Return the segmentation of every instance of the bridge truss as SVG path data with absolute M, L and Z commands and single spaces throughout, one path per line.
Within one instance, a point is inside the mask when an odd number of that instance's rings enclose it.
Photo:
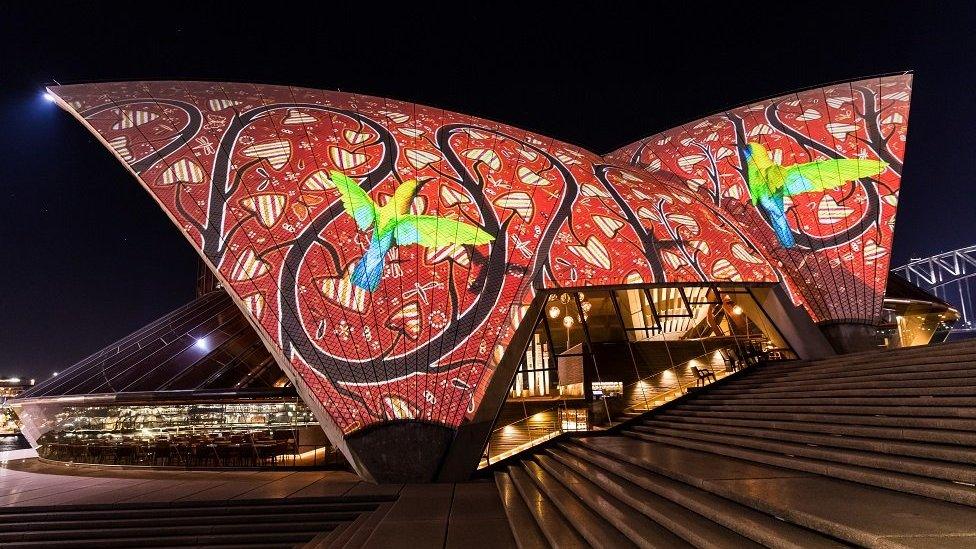
M 905 278 L 910 282 L 946 301 L 958 310 L 961 317 L 952 331 L 976 331 L 976 277 L 976 245 L 942 253 L 926 258 L 913 260 L 908 264 L 892 269 L 893 272 Z

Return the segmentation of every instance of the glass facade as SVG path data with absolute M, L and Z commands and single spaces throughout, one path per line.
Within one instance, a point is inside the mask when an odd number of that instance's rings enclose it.
M 50 415 L 54 425 L 37 440 L 39 456 L 59 461 L 110 465 L 136 465 L 199 467 L 319 466 L 340 465 L 343 461 L 327 442 L 311 412 L 298 398 L 270 402 L 204 402 L 65 406 Z
M 509 395 L 488 446 L 488 459 L 493 461 L 564 431 L 611 425 L 630 412 L 649 409 L 685 392 L 760 360 L 788 360 L 796 357 L 759 305 L 755 296 L 769 288 L 743 285 L 676 285 L 563 291 L 546 293 L 544 307 L 514 378 Z M 572 429 L 564 429 L 561 418 L 573 416 Z
M 203 295 L 19 395 L 15 403 L 26 435 L 42 457 L 54 460 L 119 465 L 198 467 L 328 466 L 342 463 L 307 406 L 300 399 L 240 310 L 223 290 L 213 289 L 213 281 L 202 280 Z
M 287 386 L 288 381 L 242 313 L 225 292 L 219 289 L 204 295 L 101 350 L 63 371 L 55 378 L 47 380 L 20 395 L 20 399 L 62 396 L 150 392 L 207 391 L 260 391 Z

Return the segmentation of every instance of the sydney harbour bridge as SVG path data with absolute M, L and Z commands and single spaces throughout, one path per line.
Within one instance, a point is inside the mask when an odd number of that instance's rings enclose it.
M 920 259 L 914 259 L 905 265 L 892 269 L 893 272 L 949 303 L 959 311 L 961 317 L 954 327 L 952 332 L 976 332 L 976 257 L 976 245 L 974 245 Z

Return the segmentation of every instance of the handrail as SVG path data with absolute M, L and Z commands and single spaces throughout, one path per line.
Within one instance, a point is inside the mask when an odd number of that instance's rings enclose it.
M 604 425 L 602 421 L 598 423 L 588 416 L 591 411 L 589 404 L 583 408 L 570 408 L 565 400 L 560 403 L 502 426 L 494 428 L 489 435 L 481 465 L 482 468 L 549 440 L 565 432 L 572 431 L 588 431 L 594 423 Z M 743 343 L 737 338 L 726 345 L 709 349 L 689 359 L 644 377 L 623 387 L 623 397 L 636 401 L 637 395 L 636 390 L 641 391 L 640 398 L 644 401 L 643 405 L 633 405 L 628 401 L 621 414 L 631 411 L 649 411 L 685 393 L 687 388 L 698 383 L 697 377 L 682 376 L 679 372 L 679 368 L 686 367 L 692 362 L 726 349 L 736 348 Z M 650 379 L 661 376 L 669 371 L 675 381 L 675 385 L 648 393 L 636 387 Z M 720 369 L 714 368 L 715 380 L 721 379 L 733 373 L 726 368 Z M 497 440 L 506 436 L 511 440 L 500 449 Z M 615 418 L 608 415 L 607 420 L 609 426 L 613 426 Z M 580 416 L 585 419 L 581 427 Z M 492 453 L 496 450 L 502 450 L 497 453 Z
M 556 405 L 492 430 L 489 436 L 482 462 L 482 467 L 506 458 L 551 439 L 565 432 L 574 431 L 587 431 L 590 423 L 586 421 L 588 410 L 584 409 L 569 408 L 565 401 Z M 516 436 L 523 430 L 528 436 L 526 441 L 511 447 L 496 454 L 492 454 L 492 442 L 498 432 L 509 433 L 512 438 Z M 580 429 L 580 417 L 584 420 Z M 524 430 L 517 426 L 521 424 L 525 426 Z
M 690 381 L 686 384 L 682 386 L 681 376 L 678 375 L 677 367 L 683 366 L 719 351 L 723 348 L 716 348 L 698 355 L 678 364 L 674 364 L 667 368 L 644 377 L 624 387 L 624 395 L 628 394 L 626 389 L 634 387 L 646 382 L 648 379 L 662 375 L 665 372 L 671 372 L 674 376 L 678 384 L 676 388 L 669 389 L 650 396 L 650 398 L 658 399 L 662 397 L 676 392 L 681 395 L 687 387 L 698 381 L 694 379 Z M 625 410 L 640 409 L 635 406 L 628 406 Z M 648 395 L 644 395 L 645 405 L 647 405 Z M 646 407 L 647 411 L 654 407 Z M 714 372 L 718 378 L 719 372 Z

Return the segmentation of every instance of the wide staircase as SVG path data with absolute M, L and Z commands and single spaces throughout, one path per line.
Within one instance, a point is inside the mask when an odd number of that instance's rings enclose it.
M 496 471 L 496 481 L 519 547 L 762 547 L 870 546 L 875 547 L 976 547 L 976 340 L 937 346 L 847 355 L 820 361 L 767 364 L 749 369 L 626 423 L 615 433 L 553 441 L 530 456 Z
M 380 506 L 387 505 L 391 498 L 371 497 L 307 498 L 152 504 L 81 505 L 40 507 L 12 507 L 0 509 L 0 549 L 47 548 L 236 547 L 286 548 L 299 547 L 340 547 L 343 533 L 353 531 Z

